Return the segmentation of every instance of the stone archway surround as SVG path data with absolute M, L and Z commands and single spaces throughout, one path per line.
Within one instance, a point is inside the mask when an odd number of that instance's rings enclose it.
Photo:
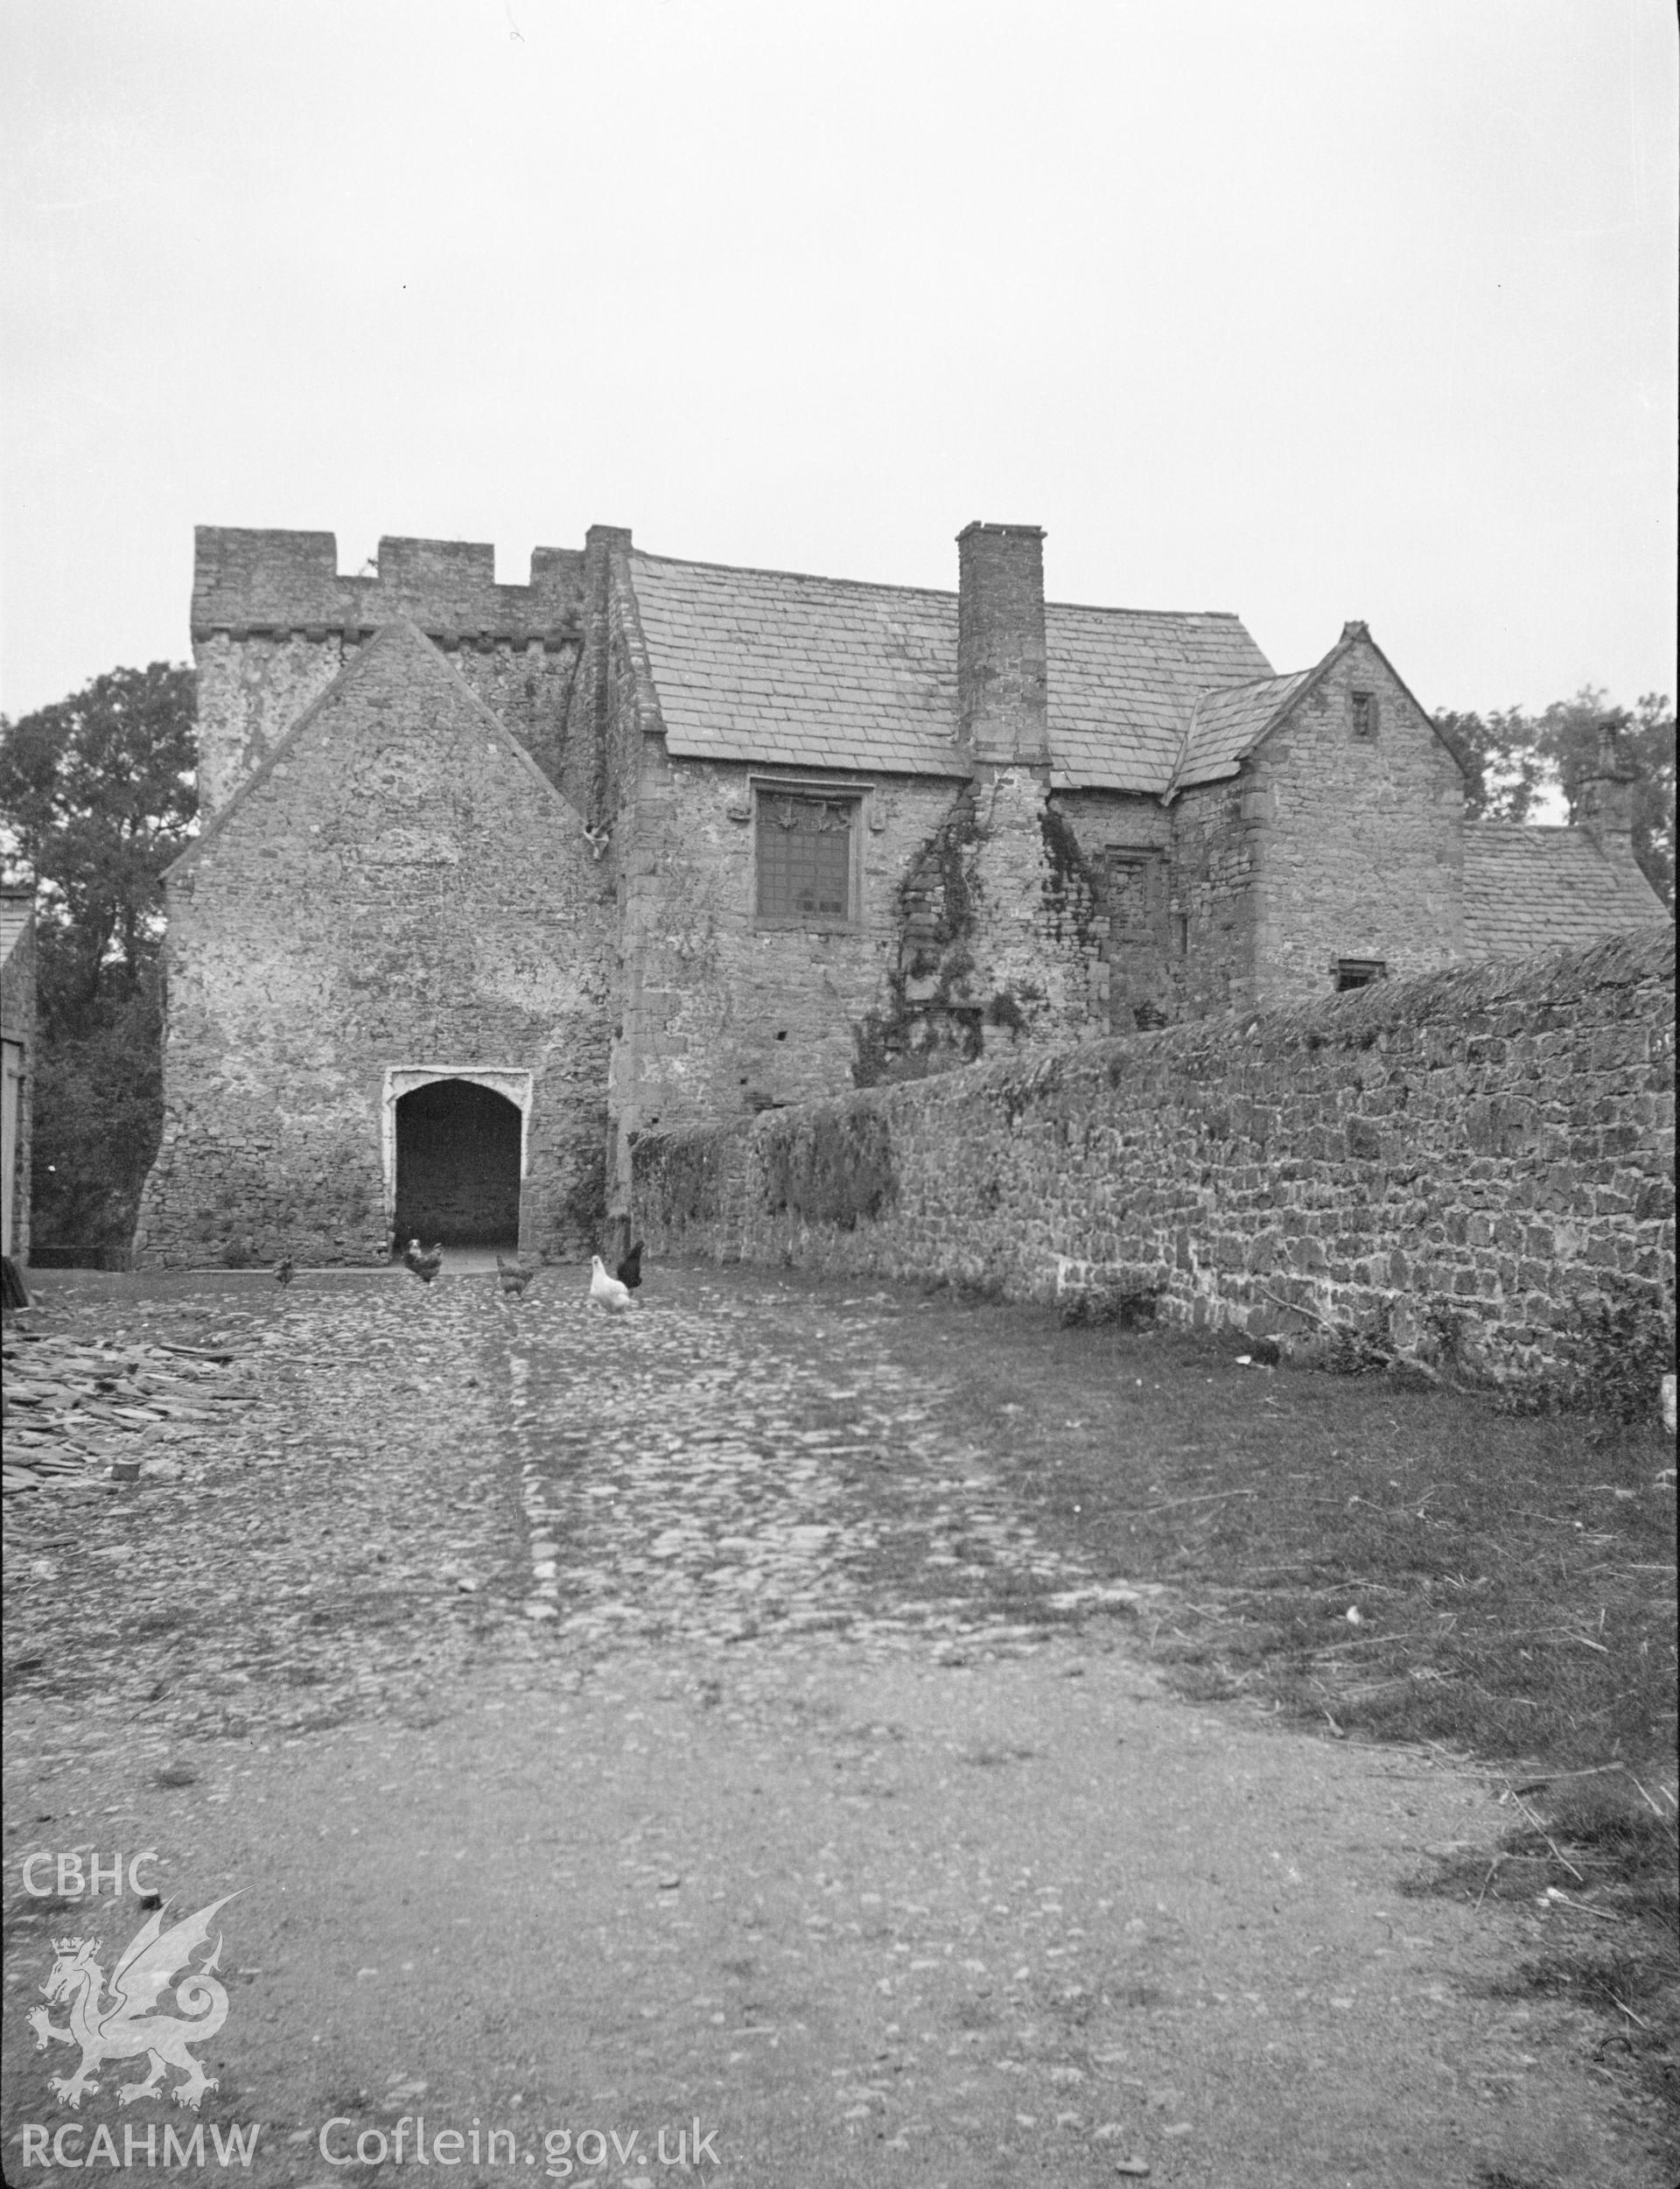
M 381 1111 L 381 1153 L 386 1228 L 388 1235 L 396 1215 L 396 1105 L 399 1099 L 424 1086 L 441 1081 L 463 1080 L 481 1085 L 514 1104 L 521 1113 L 519 1176 L 522 1186 L 529 1175 L 529 1130 L 534 1076 L 531 1070 L 475 1064 L 421 1066 L 388 1066 L 384 1072 Z

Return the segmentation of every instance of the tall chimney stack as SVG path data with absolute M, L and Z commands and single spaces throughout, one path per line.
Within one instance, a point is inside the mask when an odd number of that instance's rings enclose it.
M 976 761 L 1000 765 L 1046 763 L 1049 761 L 1042 530 L 1037 526 L 976 523 L 959 534 L 958 743 Z
M 1606 721 L 1599 727 L 1594 772 L 1582 782 L 1577 803 L 1579 824 L 1606 856 L 1632 857 L 1632 835 L 1637 775 L 1623 751 L 1616 726 Z

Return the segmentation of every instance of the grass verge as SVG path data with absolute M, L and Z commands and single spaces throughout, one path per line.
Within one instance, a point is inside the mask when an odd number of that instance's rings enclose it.
M 1411 1387 L 1390 1374 L 1338 1375 L 1241 1364 L 1242 1340 L 1060 1324 L 1050 1314 L 935 1298 L 905 1316 L 903 1348 L 949 1380 L 948 1426 L 991 1455 L 1046 1538 L 1077 1549 L 1107 1577 L 1170 1583 L 1173 1609 L 1145 1622 L 1143 1638 L 1178 1688 L 1203 1701 L 1242 1696 L 1332 1736 L 1425 1743 L 1506 1766 L 1510 1827 L 1499 1848 L 1433 1864 L 1415 1889 L 1544 1906 L 1550 1943 L 1510 1975 L 1513 1989 L 1571 1998 L 1606 2016 L 1603 2051 L 1670 2104 L 1679 2102 L 1680 1954 L 1676 1954 L 1676 1568 L 1673 1456 L 1656 1425 L 1572 1414 L 1516 1415 L 1486 1398 Z

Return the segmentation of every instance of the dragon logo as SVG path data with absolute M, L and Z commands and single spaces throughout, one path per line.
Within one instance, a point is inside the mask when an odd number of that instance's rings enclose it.
M 207 1941 L 212 1919 L 234 1895 L 229 1895 L 163 1929 L 171 1902 L 155 1912 L 130 1940 L 112 1970 L 108 1985 L 94 1956 L 99 1941 L 78 1937 L 53 1940 L 56 1959 L 41 1989 L 49 2003 L 69 2000 L 68 2028 L 53 2024 L 46 2008 L 34 2009 L 27 2017 L 43 2052 L 50 2039 L 80 2045 L 82 2057 L 74 2075 L 49 2077 L 49 2087 L 74 2110 L 84 2094 L 101 2087 L 90 2071 L 107 2059 L 148 2056 L 150 2072 L 145 2080 L 120 2086 L 116 2096 L 122 2106 L 156 2094 L 169 2067 L 186 2077 L 171 2091 L 174 2101 L 197 2109 L 205 2091 L 217 2087 L 186 2047 L 202 2043 L 221 2028 L 228 2010 L 228 1993 L 214 1974 L 219 1964 L 222 1938 L 200 1968 L 191 1966 L 190 1956 Z M 172 1987 L 179 2015 L 155 2012 L 160 1996 Z

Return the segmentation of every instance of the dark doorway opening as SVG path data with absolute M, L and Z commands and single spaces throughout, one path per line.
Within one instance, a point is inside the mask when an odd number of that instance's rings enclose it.
M 399 1251 L 413 1237 L 431 1244 L 515 1250 L 518 1244 L 522 1117 L 515 1103 L 473 1082 L 452 1077 L 430 1083 L 399 1098 L 396 1105 L 396 1162 L 395 1234 Z

